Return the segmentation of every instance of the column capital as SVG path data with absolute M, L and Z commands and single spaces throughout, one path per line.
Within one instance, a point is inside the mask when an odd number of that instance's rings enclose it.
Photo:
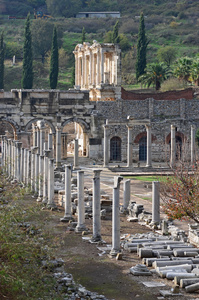
M 129 130 L 133 130 L 133 125 L 127 124 L 126 126 L 128 129 Z
M 100 172 L 103 170 L 99 169 L 93 169 L 93 178 L 100 178 Z
M 171 129 L 175 129 L 177 127 L 175 125 L 171 124 Z
M 49 156 L 51 152 L 51 150 L 44 150 L 44 155 L 45 157 L 49 157 Z
M 145 128 L 147 129 L 151 129 L 152 125 L 151 127 L 151 124 L 145 124 Z
M 197 128 L 196 127 L 195 125 L 191 125 L 191 129 L 193 130 Z
M 71 170 L 72 169 L 71 165 L 67 164 L 65 164 L 64 167 L 70 169 Z

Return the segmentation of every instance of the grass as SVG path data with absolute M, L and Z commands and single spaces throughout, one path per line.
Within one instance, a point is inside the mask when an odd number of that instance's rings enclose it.
M 160 179 L 155 176 L 124 176 L 124 178 L 137 180 L 150 182 L 154 181 L 158 181 L 156 180 Z
M 0 256 L 1 260 L 0 269 L 0 298 L 12 300 L 13 299 L 62 299 L 55 291 L 55 280 L 50 274 L 48 270 L 43 270 L 41 262 L 43 260 L 48 260 L 53 254 L 47 248 L 49 237 L 48 233 L 42 231 L 42 224 L 45 219 L 41 215 L 41 210 L 39 206 L 26 205 L 25 211 L 23 209 L 21 201 L 28 192 L 16 185 L 10 185 L 0 174 L 1 186 L 4 190 L 0 194 L 0 220 Z M 35 220 L 37 220 L 37 224 L 36 226 Z

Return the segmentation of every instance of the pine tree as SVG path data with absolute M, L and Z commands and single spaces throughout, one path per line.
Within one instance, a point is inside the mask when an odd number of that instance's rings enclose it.
M 117 21 L 113 29 L 112 42 L 113 43 L 119 43 L 119 22 Z
M 3 34 L 2 32 L 0 39 L 0 89 L 4 89 L 4 47 L 3 38 Z
M 86 32 L 84 27 L 83 26 L 82 33 L 82 39 L 81 41 L 82 45 L 84 41 L 85 43 L 86 37 Z
M 22 83 L 22 88 L 25 89 L 32 89 L 33 83 L 33 66 L 32 47 L 32 37 L 30 27 L 30 15 L 29 13 L 26 20 L 25 29 L 25 36 L 23 52 L 23 64 Z
M 59 66 L 58 59 L 58 47 L 57 36 L 57 32 L 56 27 L 54 27 L 53 34 L 52 44 L 51 51 L 50 69 L 50 88 L 52 89 L 56 89 L 57 85 L 58 77 L 58 71 L 59 69 L 58 64 Z
M 141 13 L 140 18 L 140 22 L 138 35 L 137 48 L 136 68 L 136 79 L 138 80 L 139 77 L 145 73 L 146 63 L 146 55 L 148 42 L 145 34 L 145 30 L 144 17 L 143 13 Z

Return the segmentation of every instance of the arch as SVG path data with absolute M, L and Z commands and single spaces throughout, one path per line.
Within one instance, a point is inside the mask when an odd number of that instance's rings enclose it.
M 183 133 L 182 133 L 178 131 L 175 132 L 175 136 L 177 139 L 177 137 L 181 138 L 182 144 L 184 142 L 186 138 Z M 171 133 L 169 133 L 166 138 L 166 144 L 170 144 L 171 138 Z
M 48 124 L 51 129 L 51 130 L 54 135 L 56 132 L 54 125 L 49 121 L 43 118 L 36 118 L 31 120 L 26 124 L 25 128 L 25 132 L 27 132 L 30 128 L 31 130 L 32 123 L 34 123 L 38 121 L 42 121 L 41 120 Z
M 115 136 L 110 139 L 110 161 L 121 161 L 121 138 L 117 136 Z
M 147 137 L 148 136 L 144 135 L 140 138 L 139 143 L 139 161 L 146 161 L 147 157 Z
M 0 121 L 4 122 L 8 122 L 12 128 L 14 133 L 14 137 L 17 138 L 17 132 L 18 132 L 20 131 L 19 126 L 15 121 L 6 117 L 2 117 L 1 116 Z
M 139 144 L 140 139 L 143 137 L 147 137 L 147 132 L 145 131 L 140 133 L 135 137 L 134 142 L 134 143 Z M 151 136 L 152 138 L 152 142 L 153 142 L 157 139 L 155 135 L 154 137 L 153 133 Z
M 73 123 L 78 123 L 82 128 L 84 133 L 88 133 L 90 128 L 90 127 L 84 120 L 74 117 L 69 119 L 68 119 L 63 122 L 62 125 L 62 130 L 63 132 L 63 128 L 68 124 L 72 122 Z

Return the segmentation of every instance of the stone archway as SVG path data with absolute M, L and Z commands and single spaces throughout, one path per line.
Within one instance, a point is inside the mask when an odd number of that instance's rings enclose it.
M 9 138 L 11 138 L 15 140 L 17 139 L 17 132 L 19 132 L 19 128 L 18 124 L 17 124 L 12 120 L 8 118 L 1 118 L 0 121 L 0 135 L 5 135 Z

